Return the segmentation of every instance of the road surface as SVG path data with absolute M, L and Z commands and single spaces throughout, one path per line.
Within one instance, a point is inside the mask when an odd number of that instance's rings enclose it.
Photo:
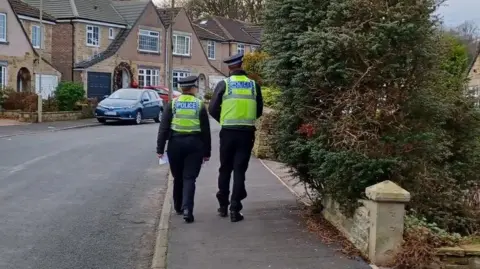
M 149 268 L 155 237 L 155 229 L 166 185 L 166 167 L 160 167 L 155 156 L 155 144 L 158 125 L 152 123 L 139 126 L 127 125 L 112 125 L 0 138 L 0 269 L 120 269 Z

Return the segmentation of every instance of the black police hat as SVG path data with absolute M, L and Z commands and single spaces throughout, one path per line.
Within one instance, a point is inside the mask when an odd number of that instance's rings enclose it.
M 234 55 L 224 60 L 223 62 L 229 66 L 232 66 L 242 64 L 244 55 L 243 53 L 239 53 L 239 54 Z
M 185 88 L 196 87 L 197 85 L 198 76 L 187 76 L 189 77 L 179 79 L 178 82 L 177 82 L 180 87 Z

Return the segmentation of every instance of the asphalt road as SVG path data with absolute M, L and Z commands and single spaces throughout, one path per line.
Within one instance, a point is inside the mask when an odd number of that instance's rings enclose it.
M 128 125 L 112 125 L 0 138 L 0 269 L 120 269 L 149 268 L 155 237 L 155 230 L 166 185 L 166 177 L 167 167 L 158 165 L 158 161 L 155 157 L 155 142 L 158 125 L 151 123 L 138 126 Z

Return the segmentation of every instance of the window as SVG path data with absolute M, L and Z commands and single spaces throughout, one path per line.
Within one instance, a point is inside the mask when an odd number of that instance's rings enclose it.
M 4 89 L 7 85 L 8 78 L 7 77 L 7 65 L 2 65 L 2 63 L 0 63 L 0 89 Z
M 243 44 L 237 44 L 237 54 L 244 54 L 245 50 L 245 45 Z
M 158 69 L 139 69 L 138 72 L 138 81 L 139 87 L 155 86 L 160 84 L 159 78 L 160 70 Z
M 254 52 L 258 50 L 259 48 L 259 46 L 251 46 L 251 51 Z
M 148 92 L 144 92 L 142 95 L 142 102 L 143 100 L 150 101 L 151 99 L 149 95 Z
M 215 60 L 215 41 L 207 41 L 207 55 L 209 59 L 214 60 Z
M 148 52 L 153 52 L 157 53 L 160 52 L 159 46 L 159 42 L 160 38 L 159 32 L 139 29 L 138 49 L 139 51 Z
M 113 28 L 109 28 L 109 39 L 114 39 L 115 37 L 115 32 Z
M 152 91 L 148 91 L 149 96 L 150 94 L 150 99 L 152 100 L 156 100 L 160 99 L 160 98 L 156 92 Z
M 173 88 L 176 90 L 178 87 L 178 80 L 185 77 L 189 76 L 189 73 L 184 71 L 173 71 Z
M 42 32 L 40 26 L 34 25 L 32 26 L 31 39 L 31 40 L 33 47 L 37 49 L 45 47 L 44 46 L 44 30 L 42 34 Z
M 4 13 L 0 13 L 0 41 L 6 42 L 7 40 L 7 27 L 6 14 Z
M 190 48 L 191 42 L 190 44 L 191 39 L 190 36 L 189 36 L 174 34 L 173 37 L 173 54 L 176 55 L 186 56 L 190 56 Z
M 86 42 L 87 46 L 93 46 L 97 47 L 99 46 L 100 34 L 100 30 L 98 26 L 95 26 L 87 25 L 86 28 L 87 29 L 86 34 Z

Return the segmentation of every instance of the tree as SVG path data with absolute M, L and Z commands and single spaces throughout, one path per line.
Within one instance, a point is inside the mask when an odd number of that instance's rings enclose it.
M 453 35 L 457 37 L 467 49 L 468 53 L 468 62 L 471 63 L 474 61 L 479 49 L 480 31 L 479 27 L 475 22 L 471 21 L 466 21 L 455 28 L 448 31 Z
M 265 4 L 265 0 L 176 0 L 175 6 L 182 6 L 186 8 L 188 13 L 191 18 L 196 19 L 209 15 L 213 15 L 218 16 L 245 21 L 252 23 L 260 23 Z M 171 7 L 170 1 L 166 0 L 157 4 L 162 7 Z
M 266 3 L 263 48 L 270 55 L 276 55 L 268 60 L 266 67 L 269 80 L 275 81 L 281 90 L 275 142 L 275 149 L 280 159 L 294 169 L 295 175 L 322 195 L 329 195 L 339 202 L 347 214 L 353 212 L 366 187 L 385 180 L 393 180 L 412 193 L 412 208 L 440 226 L 453 231 L 467 232 L 478 226 L 480 218 L 465 203 L 464 194 L 474 182 L 479 182 L 478 154 L 480 150 L 478 138 L 480 134 L 478 113 L 463 93 L 464 81 L 457 76 L 465 70 L 465 62 L 460 49 L 440 32 L 438 19 L 433 15 L 437 7 L 436 0 L 416 1 L 412 0 L 375 1 L 365 0 L 270 0 Z

